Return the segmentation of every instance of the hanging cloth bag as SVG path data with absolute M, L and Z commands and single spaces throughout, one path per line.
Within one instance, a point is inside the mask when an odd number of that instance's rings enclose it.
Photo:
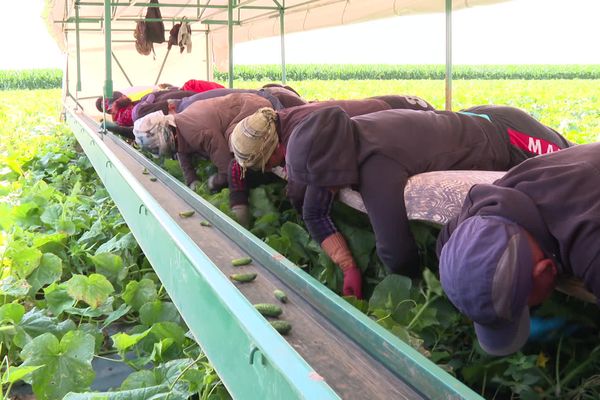
M 146 34 L 147 40 L 153 43 L 161 43 L 165 42 L 165 29 L 164 25 L 159 7 L 148 7 L 146 15 Z M 154 4 L 159 5 L 158 0 L 150 0 L 149 4 Z M 148 19 L 159 19 L 162 21 L 148 21 Z
M 135 46 L 139 54 L 145 55 L 149 55 L 151 52 L 154 53 L 153 43 L 163 43 L 165 31 L 164 24 L 162 21 L 148 21 L 149 18 L 156 19 L 162 19 L 161 13 L 159 7 L 148 7 L 145 20 L 137 22 L 134 32 Z M 150 0 L 150 4 L 158 4 L 158 0 Z

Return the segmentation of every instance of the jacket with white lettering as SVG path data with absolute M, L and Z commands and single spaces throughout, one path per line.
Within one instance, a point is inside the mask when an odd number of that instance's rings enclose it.
M 587 288 L 600 300 L 600 201 L 600 143 L 595 143 L 576 146 L 559 152 L 529 159 L 510 170 L 507 174 L 492 185 L 482 184 L 473 186 L 467 196 L 459 215 L 444 227 L 438 238 L 438 254 L 458 225 L 471 216 L 480 215 L 492 215 L 504 217 L 518 224 L 526 230 L 535 238 L 546 256 L 554 259 L 562 272 L 583 279 Z
M 534 118 L 520 109 L 506 106 L 485 105 L 483 106 L 478 106 L 460 111 L 466 114 L 474 114 L 486 118 L 495 125 L 499 133 L 506 134 L 506 138 L 510 144 L 511 160 L 511 166 L 517 165 L 525 160 L 534 156 L 550 153 L 573 146 L 574 144 L 570 142 L 553 129 L 542 124 Z

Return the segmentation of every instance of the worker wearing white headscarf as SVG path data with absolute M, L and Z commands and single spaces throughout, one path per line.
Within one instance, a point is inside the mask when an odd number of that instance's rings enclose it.
M 133 131 L 135 138 L 135 142 L 143 149 L 162 156 L 171 156 L 176 150 L 176 146 L 172 128 L 176 127 L 175 121 L 173 115 L 165 115 L 160 111 L 156 111 L 145 116 L 135 121 Z

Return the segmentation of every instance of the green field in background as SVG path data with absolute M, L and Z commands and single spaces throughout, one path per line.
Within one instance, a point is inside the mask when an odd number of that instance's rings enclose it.
M 555 129 L 566 136 L 569 140 L 579 143 L 596 142 L 600 131 L 600 80 L 468 80 L 453 82 L 453 111 L 478 105 L 492 104 L 518 107 L 528 112 L 543 123 Z M 443 81 L 427 80 L 362 80 L 340 81 L 291 81 L 287 83 L 308 100 L 349 99 L 358 99 L 376 95 L 397 94 L 407 94 L 419 96 L 428 101 L 436 108 L 443 109 L 445 98 Z M 257 88 L 270 81 L 245 81 L 235 82 L 234 87 Z

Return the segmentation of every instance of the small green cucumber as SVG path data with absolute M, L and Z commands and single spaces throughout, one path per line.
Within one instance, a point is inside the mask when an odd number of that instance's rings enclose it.
M 188 210 L 190 211 L 185 211 L 179 212 L 179 216 L 182 218 L 187 218 L 192 216 L 196 212 L 193 210 Z
M 205 220 L 200 221 L 200 223 L 201 226 L 210 227 L 212 226 L 211 223 Z
M 276 331 L 283 335 L 286 335 L 291 331 L 292 327 L 290 323 L 286 321 L 282 320 L 276 320 L 274 321 L 270 321 L 270 323 Z
M 156 177 L 150 177 L 150 179 L 149 177 L 150 181 L 154 182 L 158 180 L 157 179 Z
M 244 283 L 245 282 L 250 282 L 254 280 L 257 276 L 257 274 L 255 273 L 247 273 L 243 274 L 234 274 L 230 275 L 230 278 L 235 281 Z
M 254 307 L 263 315 L 269 317 L 277 317 L 281 315 L 282 311 L 281 307 L 275 304 L 267 303 L 258 303 L 260 304 L 255 304 Z
M 286 293 L 283 291 L 279 289 L 275 289 L 273 293 L 276 298 L 283 303 L 287 303 L 288 299 Z
M 233 259 L 231 260 L 231 264 L 234 266 L 244 266 L 250 264 L 252 261 L 253 260 L 249 257 L 241 257 L 243 258 L 239 258 Z

